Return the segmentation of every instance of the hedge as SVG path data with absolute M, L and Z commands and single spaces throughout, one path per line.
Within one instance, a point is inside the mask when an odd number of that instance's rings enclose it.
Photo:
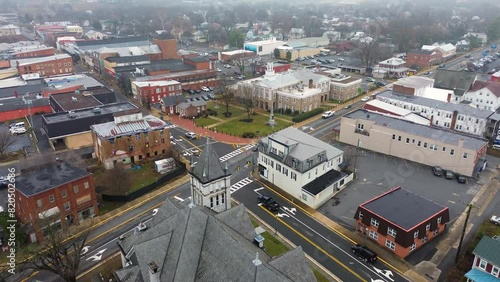
M 300 122 L 306 120 L 323 112 L 325 110 L 322 108 L 318 108 L 311 110 L 312 111 L 302 113 L 292 118 L 292 122 Z

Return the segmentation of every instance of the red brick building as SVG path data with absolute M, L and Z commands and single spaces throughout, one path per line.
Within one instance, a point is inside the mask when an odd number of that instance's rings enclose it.
M 446 225 L 450 219 L 448 208 L 424 198 L 400 187 L 397 187 L 358 206 L 357 210 L 354 217 L 356 221 L 356 231 L 363 234 L 380 245 L 402 258 L 406 257 L 429 241 L 436 237 L 445 230 Z
M 146 100 L 151 104 L 160 103 L 162 98 L 170 96 L 175 96 L 182 95 L 182 87 L 180 82 L 173 80 L 165 80 L 161 81 L 142 81 L 144 82 L 134 81 L 132 84 L 132 92 L 135 98 L 142 104 L 146 104 Z
M 15 194 L 17 207 L 15 212 L 18 219 L 22 224 L 29 226 L 29 238 L 31 242 L 44 241 L 44 230 L 48 225 L 60 228 L 78 224 L 86 219 L 91 218 L 98 214 L 97 200 L 95 191 L 93 175 L 81 169 L 64 162 L 57 159 L 55 161 L 37 166 L 22 172 L 21 176 L 16 178 L 16 187 Z
M 30 48 L 32 49 L 22 50 L 14 54 L 14 58 L 21 58 L 38 57 L 53 56 L 55 53 L 55 49 L 52 47 L 38 46 L 36 47 L 40 47 L 36 49 Z
M 162 56 L 158 60 L 165 59 L 178 59 L 180 58 L 177 53 L 177 44 L 176 39 L 167 37 L 163 35 L 159 35 L 158 37 L 153 39 L 152 44 L 156 45 L 160 48 L 162 52 Z
M 433 51 L 425 50 L 412 50 L 407 53 L 406 64 L 406 66 L 411 67 L 409 68 L 426 67 L 431 66 L 440 63 L 442 59 L 441 57 L 441 53 L 437 50 L 431 50 Z
M 2 104 L 0 106 L 0 122 L 2 122 L 29 117 L 31 113 L 33 115 L 37 114 L 52 113 L 52 110 L 49 103 L 49 99 L 45 98 L 37 99 L 32 99 L 31 104 L 27 104 L 20 96 L 19 98 L 7 99 L 2 100 Z
M 66 54 L 59 54 L 53 56 L 43 57 L 24 59 L 14 60 L 16 66 L 19 74 L 21 75 L 37 73 L 42 77 L 46 77 L 55 76 L 73 73 L 74 70 L 72 57 Z
M 289 70 L 291 66 L 290 64 L 274 63 L 273 64 L 273 68 L 275 73 L 285 72 Z M 265 73 L 267 66 L 263 65 L 256 67 L 256 72 L 259 74 L 265 74 Z

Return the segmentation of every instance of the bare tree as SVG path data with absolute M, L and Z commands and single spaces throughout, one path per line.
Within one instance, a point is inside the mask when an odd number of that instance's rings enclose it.
M 250 116 L 253 112 L 255 107 L 255 101 L 253 89 L 250 85 L 240 85 L 238 88 L 237 96 L 239 97 L 241 102 L 245 108 L 245 109 L 247 113 L 247 121 L 251 122 Z
M 381 58 L 384 54 L 384 53 L 381 47 L 377 41 L 373 40 L 369 42 L 363 42 L 358 45 L 358 48 L 355 53 L 356 57 L 358 57 L 367 68 L 367 69 L 371 69 L 375 63 L 377 63 Z
M 61 229 L 59 225 L 48 222 L 58 220 L 59 214 L 38 221 L 36 224 L 42 229 L 45 236 L 43 242 L 39 243 L 39 248 L 31 253 L 32 259 L 26 262 L 22 265 L 22 270 L 43 271 L 47 271 L 59 276 L 65 281 L 70 282 L 77 282 L 77 273 L 81 259 L 82 251 L 85 245 L 88 233 L 69 241 L 65 239 L 71 236 L 65 227 Z
M 12 137 L 11 132 L 10 134 L 9 130 L 4 130 L 0 131 L 0 158 L 3 158 L 6 152 L 10 146 L 14 144 L 15 140 Z
M 239 58 L 233 59 L 234 64 L 239 68 L 241 76 L 242 75 L 244 75 L 245 69 L 245 68 L 248 64 L 248 62 L 247 58 L 241 57 Z
M 104 173 L 102 185 L 109 189 L 109 192 L 116 194 L 126 194 L 130 191 L 131 185 L 131 176 L 123 166 L 116 163 L 113 169 L 108 170 Z
M 230 115 L 229 111 L 229 107 L 232 102 L 233 102 L 235 98 L 235 94 L 233 89 L 229 86 L 229 81 L 227 76 L 224 76 L 219 79 L 218 89 L 217 100 L 221 101 L 225 106 L 226 110 L 224 114 L 228 117 Z

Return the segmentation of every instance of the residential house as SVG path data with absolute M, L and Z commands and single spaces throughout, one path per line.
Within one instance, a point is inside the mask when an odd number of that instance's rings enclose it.
M 438 127 L 450 129 L 459 132 L 476 135 L 480 137 L 484 136 L 485 131 L 488 118 L 493 112 L 489 110 L 479 109 L 462 103 L 458 104 L 450 103 L 418 96 L 402 95 L 389 90 L 377 95 L 377 99 L 395 106 L 410 110 L 430 120 L 432 125 Z
M 454 97 L 455 97 L 454 101 L 460 103 L 463 99 L 463 95 L 469 91 L 473 84 L 477 79 L 477 74 L 471 72 L 450 70 L 444 69 L 437 69 L 434 74 L 434 88 L 443 89 L 453 91 Z
M 463 101 L 466 101 L 478 108 L 486 110 L 495 111 L 500 107 L 500 82 L 479 81 L 475 81 L 469 90 L 465 93 L 463 97 Z
M 459 52 L 466 52 L 470 50 L 470 45 L 469 41 L 465 40 L 461 40 L 457 42 L 455 46 L 456 46 L 456 50 Z
M 437 64 L 441 62 L 441 55 L 438 50 L 420 50 L 416 49 L 418 50 L 412 50 L 408 52 L 407 51 L 406 65 L 411 68 L 416 69 L 427 67 Z
M 354 146 L 364 149 L 377 152 L 430 166 L 438 166 L 466 176 L 476 177 L 484 167 L 487 144 L 487 140 L 431 126 L 422 125 L 396 117 L 364 110 L 357 110 L 342 117 L 340 130 L 339 141 Z
M 93 144 L 96 157 L 107 169 L 113 168 L 118 163 L 124 163 L 124 164 L 140 162 L 145 159 L 148 159 L 159 156 L 171 156 L 170 132 L 167 123 L 160 119 L 151 115 L 143 116 L 140 110 L 136 109 L 125 112 L 113 114 L 114 120 L 106 123 L 96 124 L 91 126 Z
M 404 258 L 408 256 L 415 251 L 445 231 L 446 225 L 450 220 L 449 209 L 437 203 L 399 187 L 392 189 L 385 193 L 359 205 L 354 217 L 356 221 L 356 231 L 366 236 L 378 244 L 392 252 L 399 257 Z
M 207 108 L 207 102 L 203 100 L 197 100 L 193 101 L 187 101 L 177 104 L 176 108 L 177 112 L 181 117 L 188 118 L 192 118 L 200 116 Z
M 162 112 L 168 115 L 174 115 L 179 113 L 177 106 L 178 105 L 182 103 L 187 101 L 185 97 L 181 95 L 176 95 L 178 96 L 169 96 L 163 97 L 160 103 Z
M 379 72 L 381 71 L 387 75 L 385 76 L 392 77 L 397 77 L 395 78 L 406 77 L 408 74 L 409 68 L 406 67 L 406 61 L 402 59 L 398 58 L 391 58 L 386 60 L 379 62 L 378 67 L 375 68 L 374 72 Z
M 161 102 L 162 98 L 169 96 L 177 96 L 182 95 L 182 87 L 180 82 L 173 80 L 162 80 L 160 81 L 136 81 L 132 82 L 132 93 L 137 101 L 144 105 L 148 103 L 152 104 L 156 104 Z
M 299 201 L 315 209 L 320 206 L 333 197 L 333 195 L 344 188 L 348 182 L 352 180 L 353 174 L 349 175 L 339 170 L 340 166 L 343 162 L 343 152 L 335 147 L 311 136 L 293 127 L 289 127 L 280 131 L 274 133 L 260 140 L 258 146 L 259 153 L 258 160 L 258 167 L 260 176 L 292 196 Z
M 21 35 L 21 32 L 19 27 L 15 25 L 11 24 L 6 25 L 0 26 L 0 36 L 8 36 L 17 35 Z
M 469 32 L 463 36 L 465 40 L 466 39 L 468 39 L 470 41 L 471 38 L 477 38 L 479 42 L 481 45 L 485 45 L 488 41 L 488 39 L 487 34 L 483 33 L 477 33 Z
M 44 164 L 38 164 L 26 170 L 21 171 L 21 175 L 16 178 L 16 187 L 15 191 L 16 207 L 15 212 L 18 219 L 21 223 L 28 226 L 30 242 L 44 241 L 44 232 L 47 226 L 56 226 L 56 228 L 65 228 L 73 225 L 77 225 L 86 219 L 91 218 L 98 214 L 98 208 L 93 175 L 86 171 L 63 161 L 57 159 L 55 160 L 49 160 Z
M 321 104 L 329 99 L 330 85 L 330 80 L 327 76 L 316 74 L 312 72 L 304 70 L 285 73 L 275 74 L 272 62 L 268 63 L 265 76 L 240 82 L 236 85 L 236 89 L 246 86 L 250 86 L 253 90 L 256 106 L 258 108 L 278 110 L 278 109 L 305 112 L 319 107 Z M 240 91 L 236 91 L 238 96 Z
M 302 28 L 291 28 L 290 32 L 288 34 L 288 40 L 299 39 L 301 39 L 306 37 L 305 30 Z
M 479 242 L 475 248 L 473 252 L 474 258 L 471 270 L 465 274 L 466 279 L 467 277 L 467 282 L 491 282 L 500 281 L 500 239 L 498 236 L 490 237 L 484 235 Z

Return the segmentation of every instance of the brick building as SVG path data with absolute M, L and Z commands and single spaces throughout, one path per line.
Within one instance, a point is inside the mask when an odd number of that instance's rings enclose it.
M 24 59 L 15 60 L 11 61 L 11 65 L 16 67 L 19 74 L 21 75 L 38 73 L 42 77 L 46 77 L 70 74 L 74 72 L 73 65 L 73 61 L 71 56 L 66 54 L 59 54 L 53 56 Z
M 290 69 L 291 65 L 290 64 L 286 64 L 277 62 L 275 63 L 273 63 L 273 68 L 275 73 L 279 73 L 288 71 Z M 255 70 L 257 74 L 265 74 L 266 68 L 266 66 L 264 65 L 259 65 L 261 66 L 257 66 Z
M 407 53 L 406 64 L 406 66 L 411 67 L 409 68 L 428 67 L 437 64 L 442 60 L 440 52 L 437 50 L 412 50 Z
M 55 55 L 55 49 L 52 47 L 40 46 L 39 44 L 38 48 L 34 49 L 35 48 L 30 48 L 26 50 L 21 50 L 14 54 L 13 57 L 16 58 L 21 58 L 38 57 L 42 57 L 51 56 Z
M 93 125 L 91 127 L 94 149 L 97 159 L 108 169 L 113 168 L 116 163 L 122 163 L 124 164 L 142 162 L 140 161 L 161 155 L 166 157 L 171 155 L 170 131 L 167 127 L 167 123 L 151 115 L 143 117 L 141 111 L 138 109 L 125 112 L 114 114 L 114 121 Z
M 424 198 L 400 187 L 397 187 L 379 196 L 359 205 L 354 217 L 356 221 L 356 231 L 364 234 L 369 238 L 398 256 L 402 258 L 406 257 L 429 241 L 436 237 L 445 230 L 446 225 L 450 219 L 448 208 Z
M 25 118 L 31 115 L 47 113 L 51 113 L 52 111 L 49 103 L 49 99 L 43 98 L 38 99 L 34 97 L 29 98 L 30 102 L 26 99 L 26 100 L 21 97 L 10 99 L 4 99 L 0 105 L 0 122 L 3 122 L 16 119 Z
M 175 96 L 182 95 L 182 90 L 181 83 L 177 81 L 173 80 L 169 80 L 165 81 L 146 81 L 142 82 L 134 81 L 132 84 L 132 92 L 134 96 L 141 104 L 145 104 L 148 102 L 152 104 L 160 103 L 162 98 L 170 96 Z
M 60 228 L 78 224 L 88 218 L 91 218 L 98 214 L 97 200 L 95 191 L 93 175 L 81 169 L 56 159 L 55 161 L 34 167 L 25 171 L 16 179 L 16 187 L 15 194 L 17 206 L 16 209 L 16 215 L 20 222 L 29 226 L 29 241 L 34 242 L 44 240 L 44 227 L 51 225 Z

